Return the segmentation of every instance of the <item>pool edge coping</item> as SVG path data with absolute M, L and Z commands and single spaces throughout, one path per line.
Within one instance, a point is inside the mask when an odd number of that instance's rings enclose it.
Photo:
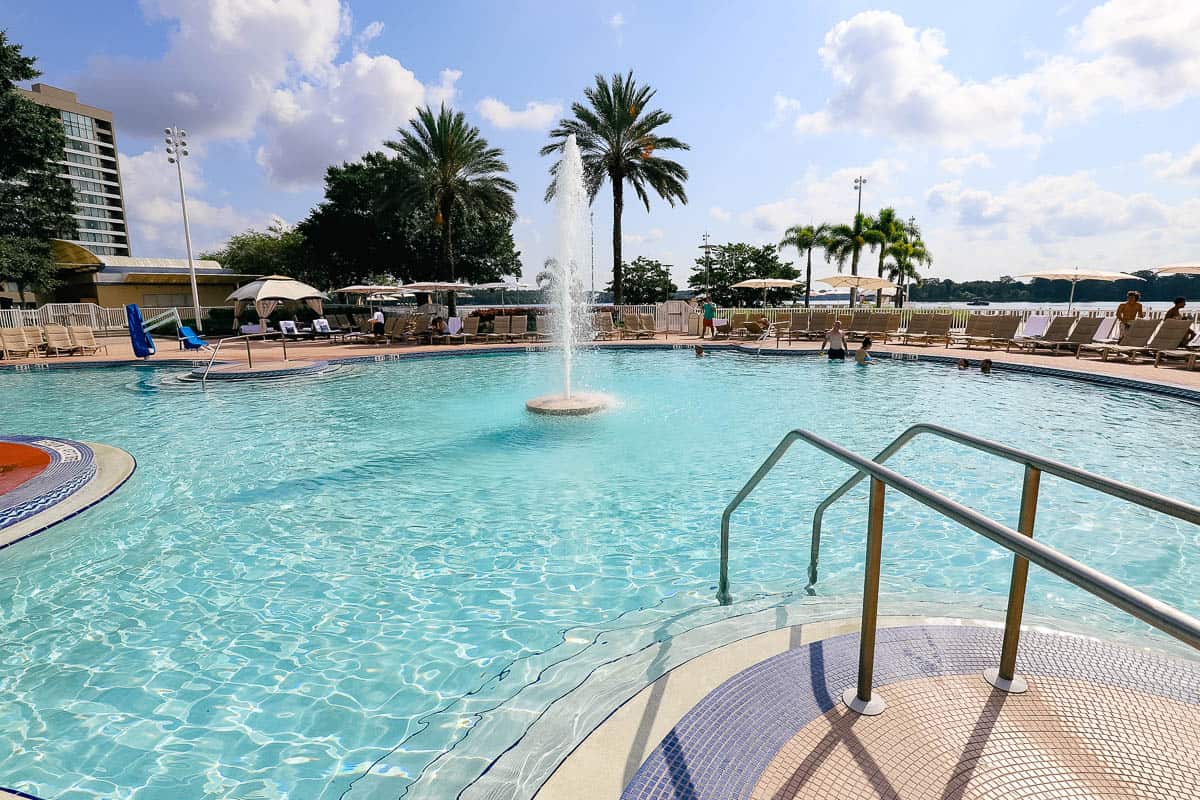
M 136 471 L 137 463 L 135 457 L 126 450 L 110 445 L 91 442 L 81 442 L 93 450 L 97 470 L 90 480 L 71 494 L 42 511 L 0 530 L 0 551 L 39 534 L 86 511 L 106 499 L 123 486 Z

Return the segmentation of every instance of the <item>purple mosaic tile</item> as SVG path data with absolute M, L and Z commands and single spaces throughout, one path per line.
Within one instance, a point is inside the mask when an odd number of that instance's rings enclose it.
M 622 793 L 622 800 L 732 800 L 748 797 L 772 758 L 799 730 L 838 703 L 841 692 L 856 681 L 859 636 L 852 634 L 819 641 L 772 657 L 734 676 L 713 691 L 684 716 L 643 763 Z M 1022 633 L 1018 671 L 1023 675 L 1071 678 L 1154 694 L 1200 707 L 1200 664 L 1186 663 L 1089 639 L 1029 631 Z M 968 626 L 917 626 L 882 629 L 877 636 L 874 685 L 880 686 L 913 678 L 978 673 L 997 664 L 1002 632 L 998 629 Z
M 61 502 L 88 483 L 96 473 L 93 450 L 83 443 L 53 437 L 15 436 L 0 437 L 0 441 L 21 444 L 41 450 L 49 455 L 50 463 L 43 471 L 0 497 L 0 530 L 40 513 Z

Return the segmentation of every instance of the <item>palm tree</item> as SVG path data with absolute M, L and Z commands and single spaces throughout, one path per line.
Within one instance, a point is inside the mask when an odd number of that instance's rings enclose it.
M 858 212 L 855 216 L 853 225 L 838 224 L 829 226 L 823 244 L 827 262 L 836 262 L 839 273 L 844 267 L 847 259 L 851 260 L 851 274 L 857 277 L 860 253 L 863 247 L 880 243 L 881 239 L 877 231 L 870 229 L 867 224 L 867 217 Z M 857 297 L 857 288 L 851 287 L 850 302 L 853 308 Z
M 880 279 L 884 277 L 885 263 L 888 247 L 893 243 L 901 241 L 905 238 L 905 224 L 897 217 L 894 209 L 890 207 L 884 207 L 875 218 L 868 217 L 865 223 L 867 228 L 876 234 L 876 241 L 871 243 L 873 249 L 877 248 L 879 253 L 877 274 Z M 882 304 L 883 292 L 877 292 L 876 304 L 879 308 Z
M 809 225 L 805 226 L 793 225 L 786 230 L 784 236 L 779 245 L 781 249 L 788 246 L 795 247 L 800 255 L 807 257 L 805 298 L 804 303 L 806 308 L 810 307 L 812 274 L 812 250 L 817 247 L 825 247 L 825 237 L 830 228 L 829 224 L 823 223 L 817 226 Z
M 543 156 L 561 152 L 569 136 L 574 134 L 581 153 L 588 192 L 592 202 L 606 179 L 611 183 L 613 198 L 613 273 L 614 303 L 622 303 L 622 253 L 621 226 L 626 180 L 649 212 L 649 188 L 674 207 L 676 200 L 686 205 L 687 199 L 683 184 L 688 178 L 687 170 L 675 161 L 654 156 L 655 151 L 691 149 L 678 139 L 658 135 L 655 131 L 671 121 L 672 115 L 658 109 L 646 109 L 656 92 L 648 86 L 638 86 L 631 71 L 624 75 L 614 74 L 610 80 L 599 74 L 595 75 L 595 84 L 584 91 L 587 103 L 574 102 L 571 108 L 573 118 L 562 119 L 550 135 L 552 142 L 540 149 Z M 555 189 L 553 179 L 546 193 L 547 202 L 553 197 Z M 557 173 L 558 163 L 551 168 L 552 177 Z
M 902 239 L 887 246 L 887 255 L 893 259 L 887 266 L 888 272 L 888 279 L 899 284 L 899 289 L 896 296 L 897 306 L 902 306 L 905 294 L 905 287 L 908 281 L 919 282 L 922 276 L 917 272 L 917 265 L 931 265 L 934 260 L 917 232 L 917 236 L 911 238 L 907 235 Z
M 504 175 L 509 171 L 499 148 L 490 147 L 477 128 L 467 123 L 463 113 L 451 111 L 442 105 L 436 116 L 429 106 L 419 109 L 410 129 L 399 129 L 400 141 L 386 141 L 385 145 L 395 151 L 401 166 L 392 201 L 404 209 L 428 207 L 440 232 L 438 279 L 450 281 L 455 279 L 453 241 L 453 224 L 456 213 L 473 212 L 501 215 L 510 218 L 514 216 L 513 194 L 518 186 Z M 451 316 L 456 313 L 454 292 L 449 294 L 449 309 Z

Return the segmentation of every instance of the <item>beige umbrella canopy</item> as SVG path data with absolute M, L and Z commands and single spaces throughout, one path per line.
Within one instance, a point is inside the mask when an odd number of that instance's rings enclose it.
M 400 293 L 400 287 L 396 285 L 382 285 L 352 285 L 333 290 L 333 293 L 354 294 L 369 295 L 383 293 Z
M 790 279 L 774 278 L 755 278 L 742 281 L 733 285 L 729 288 L 763 289 L 763 301 L 765 306 L 767 290 L 773 288 L 793 288 L 798 285 L 803 285 L 803 281 Z
M 309 285 L 285 276 L 271 275 L 254 281 L 240 287 L 228 296 L 227 301 L 235 301 L 235 317 L 246 302 L 253 303 L 265 327 L 265 320 L 281 302 L 305 302 L 318 314 L 323 313 L 323 300 L 329 298 L 325 293 Z
M 431 281 L 429 282 L 421 282 L 404 285 L 398 288 L 403 291 L 410 292 L 432 293 L 437 292 L 462 292 L 472 287 L 461 283 Z
M 814 279 L 834 287 L 844 288 L 848 287 L 859 289 L 897 289 L 897 284 L 881 278 L 869 276 L 841 275 L 840 274 L 822 278 Z
M 1140 281 L 1145 279 L 1127 273 L 1096 270 L 1064 269 L 1050 269 L 1016 276 L 1022 278 L 1041 278 L 1051 280 L 1067 280 L 1071 282 L 1068 311 L 1072 308 L 1076 282 L 1084 280 L 1095 280 L 1113 282 L 1119 280 L 1136 280 Z
M 1161 266 L 1153 269 L 1153 272 L 1161 275 L 1180 274 L 1200 274 L 1200 262 L 1174 264 Z

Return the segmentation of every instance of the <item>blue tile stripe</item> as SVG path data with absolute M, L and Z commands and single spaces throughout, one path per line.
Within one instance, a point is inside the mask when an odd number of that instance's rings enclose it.
M 643 763 L 622 793 L 622 800 L 733 800 L 747 797 L 778 751 L 806 725 L 837 705 L 842 691 L 855 683 L 859 636 L 853 633 L 816 642 L 776 655 L 739 673 L 714 690 L 684 716 Z M 1028 630 L 1022 634 L 1019 673 L 1034 683 L 1038 676 L 1069 678 L 1162 696 L 1200 707 L 1200 665 L 1127 649 L 1106 642 Z M 997 663 L 1002 633 L 999 629 L 968 626 L 914 626 L 882 629 L 877 636 L 875 684 L 886 699 L 888 684 L 921 677 L 979 673 Z
M 0 530 L 42 512 L 61 502 L 87 484 L 97 474 L 93 450 L 81 442 L 51 437 L 13 435 L 0 437 L 0 441 L 21 444 L 39 449 L 49 455 L 50 463 L 42 472 L 12 490 L 0 496 Z

